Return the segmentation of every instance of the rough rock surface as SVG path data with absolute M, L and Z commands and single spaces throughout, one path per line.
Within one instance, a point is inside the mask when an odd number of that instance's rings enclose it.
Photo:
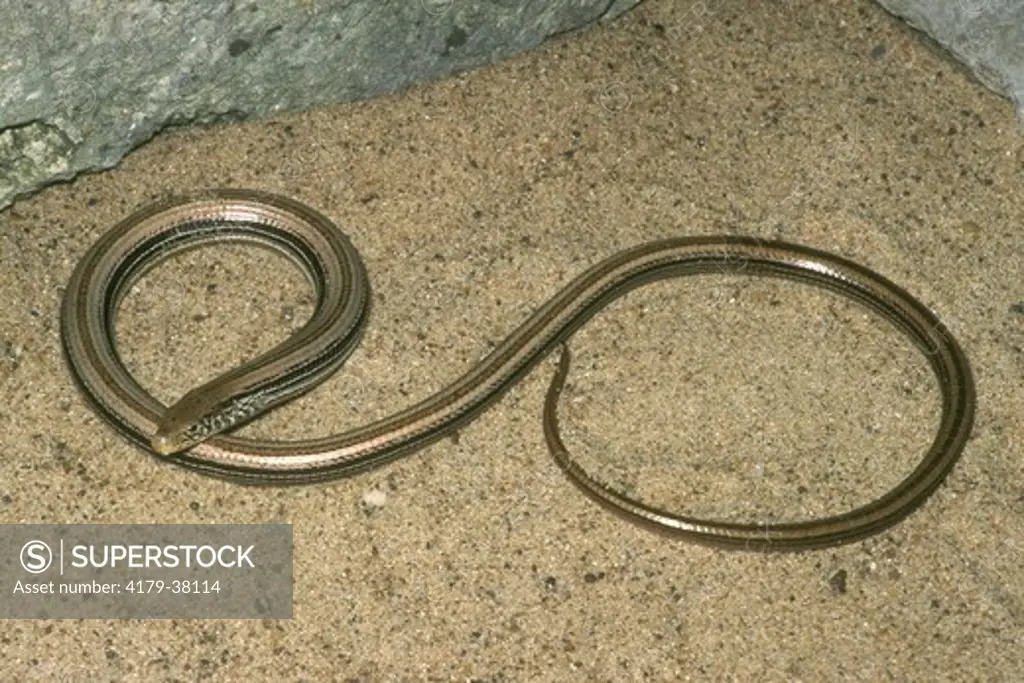
M 1024 124 L 1024 3 L 1020 0 L 878 0 L 883 7 L 929 35 L 969 68 L 989 88 L 1013 100 L 1017 108 L 1019 120 Z
M 127 0 L 117 3 L 70 0 L 30 3 L 19 0 L 0 0 L 0 147 L 0 210 L 21 195 L 83 171 L 110 168 L 133 148 L 167 126 L 239 119 L 370 97 L 398 90 L 411 84 L 486 64 L 537 45 L 550 36 L 622 14 L 641 0 L 458 0 L 280 0 L 258 3 L 245 0 Z
M 486 64 L 535 46 L 550 36 L 622 14 L 642 0 L 498 0 L 279 0 L 263 3 L 223 0 L 195 3 L 184 0 L 125 0 L 113 11 L 109 3 L 79 0 L 27 3 L 20 0 L 0 0 L 0 115 L 0 210 L 19 196 L 83 171 L 110 168 L 133 148 L 167 126 L 247 118 L 370 97 L 399 90 L 411 84 Z M 933 37 L 994 90 L 1014 100 L 1020 112 L 1024 112 L 1024 3 L 1019 0 L 878 0 L 882 6 Z

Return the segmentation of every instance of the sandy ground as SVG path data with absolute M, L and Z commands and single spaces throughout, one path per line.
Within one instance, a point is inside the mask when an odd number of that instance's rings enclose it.
M 1013 109 L 872 2 L 713 3 L 703 16 L 687 3 L 651 0 L 619 21 L 558 38 L 527 56 L 375 101 L 251 123 L 161 134 L 114 169 L 49 189 L 0 213 L 1 387 L 0 520 L 7 523 L 291 523 L 296 543 L 293 621 L 7 621 L 0 631 L 6 681 L 559 681 L 708 680 L 1015 681 L 1024 666 L 1024 494 L 1021 459 L 1024 366 L 1023 211 L 1024 139 L 1016 132 Z M 327 435 L 409 405 L 456 378 L 576 273 L 622 248 L 673 234 L 743 233 L 803 243 L 847 256 L 902 284 L 941 316 L 972 359 L 978 390 L 978 419 L 960 465 L 924 508 L 884 534 L 837 549 L 791 554 L 729 553 L 656 536 L 596 507 L 558 469 L 544 446 L 539 413 L 554 361 L 548 360 L 460 435 L 384 468 L 332 484 L 280 489 L 248 489 L 164 464 L 123 441 L 82 402 L 62 362 L 58 335 L 61 289 L 86 248 L 114 223 L 151 200 L 195 187 L 257 187 L 304 200 L 342 224 L 364 255 L 376 295 L 370 329 L 349 366 L 320 389 L 246 429 L 267 436 Z M 833 294 L 786 282 L 711 276 L 662 283 L 631 293 L 573 339 L 574 365 L 561 411 L 568 445 L 611 482 L 687 512 L 740 520 L 793 519 L 846 510 L 881 494 L 909 472 L 932 438 L 939 412 L 937 387 L 920 353 L 875 317 Z M 159 267 L 129 294 L 117 327 L 125 359 L 142 382 L 165 401 L 285 338 L 311 310 L 309 287 L 286 260 L 246 247 L 217 247 L 191 253 Z

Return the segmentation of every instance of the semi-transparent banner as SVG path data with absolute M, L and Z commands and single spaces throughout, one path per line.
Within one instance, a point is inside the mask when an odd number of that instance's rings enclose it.
M 293 564 L 292 527 L 284 524 L 246 525 L 25 525 L 0 525 L 0 618 L 28 619 L 55 618 L 143 619 L 150 618 L 292 618 Z

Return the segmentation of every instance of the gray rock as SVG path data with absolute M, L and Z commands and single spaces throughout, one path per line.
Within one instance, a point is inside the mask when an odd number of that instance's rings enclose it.
M 913 26 L 928 34 L 971 70 L 987 87 L 1013 100 L 1018 111 L 1018 121 L 1024 125 L 1024 2 L 1020 0 L 879 0 L 881 5 Z
M 371 97 L 460 71 L 484 65 L 537 45 L 548 37 L 623 13 L 641 0 L 277 0 L 257 3 L 253 0 L 121 0 L 116 7 L 86 0 L 0 0 L 0 197 L 0 210 L 19 196 L 84 171 L 111 168 L 130 150 L 167 126 L 240 119 Z

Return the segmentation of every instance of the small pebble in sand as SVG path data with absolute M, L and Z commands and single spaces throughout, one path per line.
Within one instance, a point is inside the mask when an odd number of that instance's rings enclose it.
M 381 508 L 386 504 L 387 498 L 387 493 L 379 489 L 375 488 L 367 491 L 362 495 L 362 504 L 371 508 Z

